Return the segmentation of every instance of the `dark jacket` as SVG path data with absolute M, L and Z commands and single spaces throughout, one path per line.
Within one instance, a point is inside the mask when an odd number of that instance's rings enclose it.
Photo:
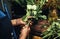
M 10 21 L 8 17 L 1 11 L 0 12 L 0 39 L 11 39 L 11 38 L 12 26 Z

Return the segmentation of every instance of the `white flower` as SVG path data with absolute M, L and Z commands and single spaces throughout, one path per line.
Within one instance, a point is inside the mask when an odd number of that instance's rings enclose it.
M 34 10 L 36 10 L 37 6 L 35 5 L 33 5 L 32 8 Z
M 36 10 L 36 7 L 38 6 L 34 5 L 27 5 L 27 9 L 31 9 Z
M 31 9 L 32 7 L 32 5 L 27 5 L 27 9 Z
M 34 15 L 36 15 L 38 13 L 35 11 L 33 11 Z
M 45 1 L 48 2 L 48 0 Z
M 59 25 L 58 21 L 56 24 L 57 25 Z

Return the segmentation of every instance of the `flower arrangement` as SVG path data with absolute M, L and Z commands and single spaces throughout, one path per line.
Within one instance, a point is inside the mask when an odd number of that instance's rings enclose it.
M 22 20 L 26 22 L 27 21 L 28 21 L 28 17 L 31 16 L 33 17 L 29 19 L 32 20 L 34 20 L 34 23 L 39 21 L 40 20 L 46 20 L 48 18 L 44 15 L 41 15 L 42 11 L 43 10 L 41 10 L 43 5 L 44 5 L 46 1 L 48 2 L 48 0 L 38 0 L 39 1 L 35 0 L 26 0 L 27 4 L 26 6 L 27 6 L 26 12 L 27 12 L 25 16 L 22 17 Z M 57 20 L 53 21 L 52 21 L 50 25 L 45 32 L 42 32 L 42 38 L 45 39 L 60 39 L 60 21 L 59 23 L 60 19 L 59 21 Z M 52 2 L 51 4 L 50 2 L 49 8 L 50 10 L 50 5 L 54 5 L 54 3 L 55 3 L 56 7 L 60 8 L 59 7 L 59 6 L 58 4 L 57 6 L 55 2 Z M 41 23 L 43 22 L 39 23 L 41 24 L 45 23 L 44 24 L 42 28 L 44 28 L 47 26 L 45 24 L 46 22 Z M 56 0 L 52 0 L 54 1 Z M 30 23 L 26 23 L 28 24 Z M 22 3 L 22 5 L 23 5 L 23 4 Z M 43 30 L 44 29 L 42 29 L 42 30 Z

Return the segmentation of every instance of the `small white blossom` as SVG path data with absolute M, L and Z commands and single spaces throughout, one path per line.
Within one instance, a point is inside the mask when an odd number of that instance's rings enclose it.
M 48 0 L 45 1 L 48 2 Z
M 32 8 L 34 10 L 36 10 L 37 6 L 35 5 L 33 5 Z
M 32 5 L 27 5 L 27 9 L 31 9 L 32 7 Z
M 35 11 L 33 11 L 34 15 L 36 15 L 38 13 Z

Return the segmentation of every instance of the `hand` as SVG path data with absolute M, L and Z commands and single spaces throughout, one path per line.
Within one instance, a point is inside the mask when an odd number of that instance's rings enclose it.
M 20 24 L 24 24 L 25 25 L 27 23 L 23 21 L 21 17 L 20 20 L 19 18 Z
M 22 28 L 20 36 L 20 39 L 26 39 L 26 38 L 28 35 L 30 31 L 30 27 L 26 25 Z
M 23 21 L 22 18 L 18 18 L 16 22 L 17 22 L 17 25 L 21 25 L 21 27 L 25 26 L 26 24 L 27 23 Z

